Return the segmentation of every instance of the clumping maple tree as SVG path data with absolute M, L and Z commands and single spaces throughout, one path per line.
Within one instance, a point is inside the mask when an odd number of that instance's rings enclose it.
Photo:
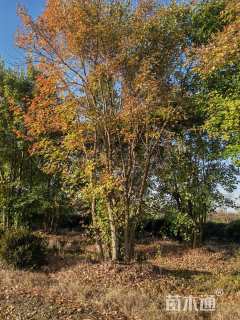
M 155 153 L 169 138 L 172 129 L 182 117 L 181 109 L 184 96 L 178 83 L 179 67 L 182 63 L 186 42 L 184 31 L 182 27 L 186 7 L 174 4 L 167 7 L 157 5 L 154 1 L 138 1 L 133 5 L 130 1 L 80 0 L 49 0 L 42 15 L 35 22 L 21 6 L 18 11 L 23 23 L 23 29 L 18 32 L 18 45 L 27 50 L 39 71 L 34 97 L 29 104 L 25 117 L 29 139 L 33 140 L 32 153 L 42 154 L 45 159 L 44 169 L 48 172 L 60 172 L 73 201 L 86 201 L 91 209 L 94 234 L 101 258 L 109 257 L 114 260 L 122 259 L 129 260 L 133 257 L 134 249 L 135 228 L 143 216 L 143 204 Z

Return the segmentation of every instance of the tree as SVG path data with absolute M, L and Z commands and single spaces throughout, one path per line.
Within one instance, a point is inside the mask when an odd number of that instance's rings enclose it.
M 203 225 L 206 221 L 208 213 L 228 202 L 220 190 L 220 186 L 228 192 L 232 192 L 236 186 L 236 170 L 234 166 L 229 163 L 223 162 L 221 155 L 224 145 L 218 140 L 210 138 L 207 133 L 199 129 L 194 131 L 187 131 L 181 134 L 176 135 L 168 149 L 165 150 L 163 159 L 157 168 L 153 181 L 152 191 L 153 201 L 157 201 L 159 205 L 159 211 L 168 213 L 177 212 L 178 214 L 175 218 L 171 215 L 172 219 L 180 217 L 184 218 L 186 223 L 192 227 L 193 233 L 187 235 L 192 241 L 193 248 L 202 241 L 202 229 Z
M 215 34 L 220 31 L 222 31 L 227 23 L 226 15 L 221 15 L 226 6 L 227 2 L 224 0 L 206 0 L 197 2 L 191 6 L 190 10 L 189 19 L 188 23 L 189 27 L 188 35 L 191 42 L 195 47 L 200 47 L 209 43 L 214 35 Z
M 231 0 L 229 1 L 225 1 L 225 5 L 223 5 L 223 10 L 219 11 L 218 21 L 224 21 L 223 28 L 216 29 L 216 31 L 211 40 L 212 41 L 208 41 L 207 45 L 202 48 L 201 47 L 199 52 L 202 64 L 201 67 L 202 71 L 208 74 L 212 72 L 218 68 L 223 66 L 229 64 L 239 61 L 240 32 L 239 27 L 240 20 L 239 16 L 240 10 L 240 6 L 239 1 L 235 0 Z
M 30 105 L 25 118 L 29 136 L 35 141 L 33 152 L 44 156 L 46 160 L 45 171 L 50 172 L 59 172 L 72 191 L 76 199 L 84 199 L 90 206 L 97 244 L 102 257 L 104 244 L 111 246 L 110 255 L 113 260 L 123 258 L 129 261 L 133 256 L 136 224 L 142 219 L 143 213 L 142 207 L 148 184 L 153 161 L 153 156 L 160 143 L 162 146 L 181 116 L 180 109 L 185 97 L 177 93 L 181 90 L 176 80 L 186 43 L 183 25 L 186 7 L 174 4 L 168 7 L 157 6 L 153 1 L 139 1 L 135 7 L 128 1 L 77 1 L 49 0 L 42 16 L 34 22 L 23 8 L 18 9 L 25 28 L 18 36 L 18 44 L 29 51 L 39 61 L 38 65 L 41 75 L 37 82 L 37 93 Z
M 237 95 L 239 95 L 239 74 L 237 65 L 227 62 L 222 67 L 218 56 L 217 39 L 227 33 L 230 41 L 230 33 L 229 24 L 236 32 L 236 22 L 238 18 L 237 1 L 211 0 L 198 2 L 191 6 L 186 21 L 187 36 L 189 45 L 186 57 L 185 74 L 185 79 L 182 83 L 190 98 L 189 105 L 187 112 L 189 120 L 181 132 L 177 131 L 165 155 L 166 161 L 158 165 L 158 179 L 154 178 L 154 186 L 160 191 L 154 194 L 165 209 L 177 211 L 180 217 L 187 215 L 190 219 L 194 228 L 193 241 L 196 245 L 196 234 L 201 235 L 202 224 L 206 220 L 207 214 L 219 204 L 223 204 L 225 200 L 219 189 L 219 184 L 233 192 L 237 171 L 228 161 L 224 161 L 223 157 L 239 153 L 239 117 L 237 117 L 239 106 Z M 210 64 L 219 66 L 212 70 Z M 230 53 L 225 50 L 226 55 Z
M 240 143 L 240 123 L 239 119 L 240 107 L 239 99 L 240 75 L 240 30 L 239 26 L 240 22 L 240 8 L 239 1 L 232 0 L 226 2 L 224 10 L 220 13 L 219 20 L 224 18 L 225 22 L 225 27 L 214 34 L 212 40 L 196 52 L 199 63 L 199 69 L 205 82 L 206 111 L 208 112 L 208 120 L 206 123 L 206 127 L 211 134 L 217 137 L 222 137 L 228 144 L 225 153 L 226 157 L 232 157 L 239 166 Z
M 31 141 L 25 139 L 26 131 L 24 124 L 23 114 L 27 111 L 28 102 L 33 98 L 34 88 L 34 73 L 20 73 L 5 69 L 3 63 L 0 67 L 0 135 L 0 193 L 1 215 L 1 222 L 4 228 L 23 225 L 32 226 L 36 223 L 39 227 L 48 221 L 48 216 L 52 211 L 52 219 L 56 218 L 56 212 L 60 206 L 66 206 L 67 202 L 59 199 L 66 199 L 61 191 L 59 184 L 59 180 L 57 176 L 51 176 L 47 175 L 40 170 L 41 159 L 35 156 L 30 156 L 29 149 L 31 145 Z

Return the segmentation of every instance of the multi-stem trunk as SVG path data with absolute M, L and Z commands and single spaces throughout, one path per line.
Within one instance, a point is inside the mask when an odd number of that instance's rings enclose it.
M 125 215 L 124 238 L 124 259 L 127 263 L 132 260 L 134 256 L 135 240 L 135 234 L 136 224 L 141 220 L 143 200 L 146 187 L 147 178 L 149 173 L 151 156 L 150 150 L 146 155 L 145 164 L 144 162 L 142 179 L 141 180 L 138 195 L 138 200 L 137 207 L 135 203 L 131 203 L 131 200 L 129 196 L 132 193 L 128 191 L 132 190 L 133 177 L 131 180 L 127 175 L 127 181 L 131 181 L 129 186 L 127 183 L 125 193 L 126 194 L 125 201 Z M 135 207 L 134 217 L 131 217 L 130 212 L 130 207 Z M 129 175 L 134 172 L 134 168 L 130 168 Z M 133 161 L 132 165 L 134 166 L 135 164 Z

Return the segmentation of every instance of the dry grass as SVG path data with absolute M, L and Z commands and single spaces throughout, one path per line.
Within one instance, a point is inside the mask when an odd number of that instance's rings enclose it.
M 150 244 L 138 246 L 138 250 L 149 254 L 146 262 L 142 264 L 120 265 L 122 264 L 100 263 L 86 260 L 81 256 L 67 254 L 51 260 L 48 267 L 37 273 L 10 270 L 2 267 L 0 271 L 0 280 L 1 298 L 9 296 L 25 296 L 41 298 L 45 301 L 51 301 L 51 305 L 76 310 L 70 315 L 59 315 L 51 319 L 73 319 L 77 309 L 80 313 L 76 319 L 81 319 L 80 314 L 84 313 L 88 314 L 93 313 L 92 319 L 132 319 L 138 320 L 181 319 L 219 319 L 229 320 L 240 319 L 240 257 L 236 246 L 221 246 L 212 244 L 203 248 L 192 250 L 176 243 L 165 241 L 156 241 Z M 215 313 L 170 313 L 165 311 L 165 298 L 168 294 L 184 296 L 198 296 L 215 294 L 217 289 L 223 289 L 223 295 L 217 298 L 217 307 Z M 35 317 L 15 319 L 43 319 L 35 315 Z
M 222 223 L 229 223 L 233 221 L 238 220 L 240 219 L 240 212 L 227 212 L 221 211 L 219 212 L 210 214 L 208 218 L 209 221 L 212 221 Z

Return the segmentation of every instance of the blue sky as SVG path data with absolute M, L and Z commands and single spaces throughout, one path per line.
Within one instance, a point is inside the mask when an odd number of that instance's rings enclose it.
M 41 14 L 44 8 L 45 0 L 0 0 L 0 57 L 5 61 L 7 65 L 13 67 L 22 63 L 24 63 L 23 55 L 22 51 L 16 48 L 15 43 L 15 33 L 20 24 L 20 21 L 16 14 L 16 8 L 19 3 L 23 5 L 28 9 L 30 14 L 35 17 Z
M 0 58 L 4 59 L 5 62 L 8 66 L 13 67 L 18 66 L 24 63 L 24 55 L 22 51 L 16 48 L 15 43 L 15 35 L 16 31 L 20 24 L 19 18 L 17 17 L 16 12 L 17 5 L 20 4 L 24 5 L 28 10 L 30 14 L 34 17 L 40 15 L 44 8 L 45 0 L 0 0 Z M 162 0 L 164 4 L 170 0 Z

